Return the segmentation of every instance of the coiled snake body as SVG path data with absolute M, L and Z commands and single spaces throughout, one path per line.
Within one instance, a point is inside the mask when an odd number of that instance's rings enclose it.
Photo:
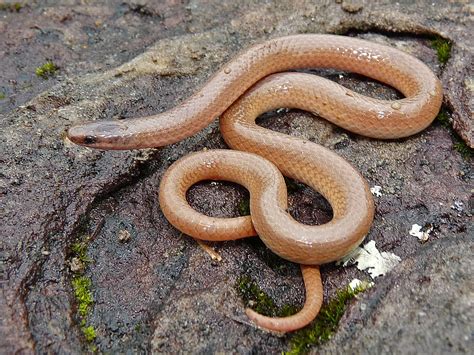
M 354 38 L 330 35 L 296 35 L 266 41 L 243 52 L 212 77 L 201 90 L 173 109 L 158 115 L 127 120 L 94 122 L 70 128 L 68 136 L 75 143 L 102 149 L 130 149 L 162 146 L 179 141 L 196 133 L 219 116 L 221 132 L 227 144 L 236 150 L 213 150 L 191 154 L 174 163 L 165 174 L 160 185 L 159 202 L 164 215 L 176 228 L 195 238 L 214 241 L 234 239 L 258 235 L 270 249 L 282 257 L 301 264 L 306 290 L 306 301 L 302 310 L 293 316 L 281 318 L 266 317 L 247 309 L 247 315 L 260 327 L 281 332 L 291 331 L 305 326 L 316 317 L 322 302 L 322 288 L 318 265 L 340 259 L 359 245 L 369 230 L 374 216 L 374 204 L 366 181 L 347 161 L 320 145 L 265 129 L 255 124 L 256 117 L 267 111 L 282 107 L 303 109 L 314 113 L 350 131 L 370 137 L 386 139 L 409 136 L 422 130 L 430 124 L 438 112 L 442 101 L 441 84 L 428 67 L 416 58 L 393 48 Z M 186 202 L 186 192 L 194 183 L 210 179 L 234 181 L 249 189 L 251 216 L 232 218 L 213 218 L 197 212 Z M 286 188 L 282 174 L 312 186 L 328 200 L 333 210 L 333 218 L 328 224 L 309 226 L 297 222 L 288 214 Z M 358 73 L 385 83 L 399 90 L 406 98 L 394 101 L 380 100 L 364 96 L 323 78 L 314 75 L 285 71 L 300 68 L 332 68 Z

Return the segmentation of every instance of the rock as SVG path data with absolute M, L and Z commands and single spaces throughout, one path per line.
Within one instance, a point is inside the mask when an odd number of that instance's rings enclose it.
M 362 10 L 363 8 L 363 4 L 358 2 L 352 1 L 343 1 L 341 5 L 341 8 L 345 11 L 349 13 L 356 13 Z
M 129 241 L 131 237 L 130 232 L 129 232 L 126 230 L 120 230 L 118 233 L 118 239 L 119 241 L 124 243 Z
M 4 353 L 76 353 L 96 347 L 102 352 L 144 352 L 163 349 L 170 352 L 279 352 L 288 348 L 290 337 L 278 338 L 247 325 L 242 302 L 233 286 L 240 275 L 250 275 L 278 306 L 303 304 L 303 289 L 298 267 L 273 255 L 257 239 L 213 244 L 223 261 L 216 263 L 190 239 L 170 227 L 159 210 L 156 194 L 162 174 L 172 162 L 192 151 L 225 147 L 216 122 L 187 140 L 162 149 L 126 152 L 102 152 L 75 146 L 64 137 L 68 127 L 80 121 L 110 118 L 120 119 L 157 113 L 182 101 L 239 50 L 267 38 L 296 33 L 328 32 L 353 35 L 394 46 L 418 56 L 442 78 L 448 115 L 454 119 L 454 128 L 469 144 L 472 121 L 468 108 L 470 67 L 461 64 L 470 62 L 472 46 L 467 13 L 469 5 L 458 3 L 364 3 L 363 10 L 348 14 L 335 1 L 316 7 L 313 2 L 255 2 L 191 1 L 184 5 L 179 2 L 104 3 L 94 6 L 84 3 L 65 6 L 53 1 L 47 5 L 32 3 L 16 12 L 1 12 L 0 70 L 0 163 L 0 228 L 1 240 L 0 347 Z M 258 120 L 262 126 L 306 138 L 332 148 L 354 164 L 369 181 L 370 186 L 380 185 L 383 195 L 376 198 L 376 219 L 366 241 L 375 240 L 379 249 L 400 255 L 403 266 L 413 262 L 413 275 L 395 267 L 390 276 L 381 277 L 364 299 L 367 314 L 385 313 L 399 302 L 387 284 L 423 276 L 420 270 L 429 270 L 422 252 L 428 248 L 441 259 L 442 249 L 436 245 L 438 239 L 460 243 L 458 248 L 467 250 L 472 216 L 472 165 L 453 149 L 452 132 L 436 123 L 416 136 L 396 141 L 379 142 L 342 131 L 307 113 L 283 110 L 265 115 Z M 203 184 L 189 191 L 189 199 L 198 210 L 213 215 L 236 216 L 247 191 L 231 184 Z M 290 212 L 303 223 L 323 223 L 331 219 L 331 209 L 321 196 L 298 184 L 290 183 Z M 90 281 L 94 302 L 84 320 L 78 313 L 68 261 L 72 259 L 71 246 L 78 240 L 87 240 L 85 277 Z M 355 75 L 329 71 L 316 71 L 364 94 L 389 99 L 401 97 L 395 90 Z M 326 300 L 356 277 L 362 280 L 370 277 L 354 268 L 342 269 L 329 264 L 322 268 Z M 441 65 L 431 44 L 431 37 L 440 35 L 452 41 L 453 48 L 449 62 Z M 407 234 L 413 224 L 435 226 L 426 244 Z M 61 69 L 47 80 L 35 76 L 35 69 L 50 59 Z M 442 300 L 459 288 L 455 277 L 440 291 Z M 340 334 L 358 322 L 352 311 L 347 314 Z M 468 349 L 468 342 L 447 331 L 454 346 Z M 83 320 L 96 336 L 91 344 L 85 340 Z M 386 338 L 400 327 L 397 321 L 386 322 Z M 118 231 L 125 230 L 132 236 L 127 243 L 117 243 Z M 458 313 L 441 313 L 439 322 L 451 322 Z M 366 337 L 360 342 L 375 350 L 380 342 Z M 463 203 L 463 211 L 450 209 L 455 201 Z M 407 342 L 399 344 L 409 351 L 413 338 L 407 337 Z M 327 349 L 348 346 L 334 340 Z M 405 303 L 417 315 L 419 304 Z M 436 352 L 438 343 L 424 348 Z
M 78 258 L 77 257 L 73 257 L 69 263 L 70 269 L 72 272 L 76 273 L 84 271 L 85 266 L 83 262 Z
M 472 258 L 474 250 L 473 229 L 470 237 L 457 237 L 453 235 L 433 242 L 402 262 L 397 269 L 381 281 L 373 291 L 362 296 L 358 302 L 367 306 L 363 309 L 354 304 L 346 314 L 346 317 L 335 337 L 316 353 L 364 353 L 368 354 L 393 353 L 451 353 L 469 353 L 474 345 L 472 337 L 474 326 L 472 322 L 474 315 L 474 262 Z

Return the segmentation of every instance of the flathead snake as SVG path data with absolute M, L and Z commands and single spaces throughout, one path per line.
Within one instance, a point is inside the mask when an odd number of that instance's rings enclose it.
M 74 143 L 102 149 L 131 149 L 164 146 L 181 140 L 198 132 L 219 116 L 222 135 L 229 146 L 237 150 L 211 150 L 191 154 L 174 163 L 165 174 L 160 185 L 159 200 L 162 211 L 171 224 L 183 232 L 195 238 L 214 241 L 229 240 L 258 235 L 271 250 L 283 258 L 301 264 L 306 291 L 306 301 L 301 311 L 290 317 L 274 318 L 262 316 L 247 308 L 247 316 L 260 327 L 279 332 L 288 332 L 305 326 L 315 318 L 322 304 L 322 288 L 319 265 L 340 259 L 359 245 L 369 231 L 374 215 L 374 203 L 365 180 L 351 164 L 329 150 L 314 143 L 265 129 L 255 124 L 256 117 L 267 111 L 282 107 L 303 109 L 323 117 L 348 130 L 369 137 L 387 139 L 409 136 L 422 130 L 430 124 L 438 112 L 442 101 L 441 83 L 427 66 L 412 56 L 393 48 L 359 39 L 332 35 L 296 35 L 269 40 L 244 51 L 220 70 L 195 94 L 175 108 L 157 115 L 126 120 L 93 122 L 71 128 L 67 134 Z M 232 218 L 213 218 L 195 211 L 186 200 L 186 192 L 194 183 L 210 179 L 236 182 L 249 189 L 251 216 Z M 298 223 L 287 213 L 287 194 L 282 174 L 307 184 L 323 195 L 333 207 L 333 218 L 329 223 L 313 226 Z M 321 77 L 297 72 L 283 73 L 288 70 L 303 68 L 330 68 L 357 73 L 378 80 L 399 90 L 406 98 L 393 101 L 380 100 L 364 96 Z

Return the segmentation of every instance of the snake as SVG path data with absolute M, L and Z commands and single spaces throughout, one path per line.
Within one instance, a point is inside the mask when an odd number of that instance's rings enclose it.
M 322 307 L 323 295 L 320 265 L 341 259 L 359 246 L 369 231 L 374 218 L 374 201 L 367 182 L 353 165 L 329 149 L 310 141 L 266 129 L 256 124 L 256 118 L 266 112 L 281 108 L 301 109 L 323 118 L 353 133 L 376 139 L 396 139 L 416 134 L 429 126 L 439 111 L 442 103 L 442 85 L 435 75 L 422 61 L 399 49 L 358 38 L 323 34 L 299 34 L 271 39 L 243 51 L 221 68 L 194 94 L 170 110 L 151 116 L 119 120 L 100 120 L 73 126 L 68 131 L 68 138 L 74 143 L 92 148 L 118 150 L 162 147 L 180 141 L 197 133 L 219 117 L 220 132 L 230 149 L 210 150 L 194 152 L 173 163 L 164 174 L 159 187 L 159 205 L 167 220 L 180 231 L 194 238 L 211 241 L 233 240 L 258 235 L 267 247 L 282 258 L 300 264 L 305 288 L 305 303 L 298 313 L 285 317 L 264 316 L 248 308 L 246 314 L 254 324 L 263 329 L 283 333 L 300 329 L 314 320 Z M 224 180 L 243 185 L 250 193 L 250 215 L 232 218 L 212 217 L 198 212 L 189 205 L 186 195 L 190 187 L 202 180 Z M 306 225 L 295 220 L 288 211 L 287 191 L 283 175 L 302 182 L 320 193 L 331 205 L 333 216 L 329 222 L 321 225 Z M 360 74 L 395 88 L 404 96 L 400 99 L 386 100 L 365 96 L 325 78 L 300 70 L 314 68 L 331 69 Z

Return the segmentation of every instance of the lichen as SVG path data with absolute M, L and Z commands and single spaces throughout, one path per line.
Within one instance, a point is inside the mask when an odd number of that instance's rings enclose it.
M 336 292 L 336 294 L 327 304 L 323 305 L 317 317 L 310 326 L 296 332 L 290 340 L 290 351 L 283 353 L 288 355 L 303 354 L 307 353 L 310 349 L 311 346 L 319 345 L 328 341 L 337 329 L 339 322 L 345 311 L 350 300 L 354 298 L 358 294 L 366 290 L 370 284 L 366 282 L 363 282 L 353 290 L 350 286 Z
M 372 240 L 367 243 L 363 246 L 360 246 L 356 248 L 350 253 L 340 260 L 337 264 L 341 264 L 344 266 L 356 264 L 359 270 L 367 270 L 371 277 L 374 279 L 385 274 L 397 266 L 401 259 L 400 257 L 390 252 L 379 251 L 376 246 L 376 242 Z
M 276 305 L 272 298 L 266 294 L 250 276 L 246 275 L 242 275 L 237 279 L 236 288 L 246 307 L 248 307 L 260 314 L 267 316 L 278 317 L 288 316 L 297 312 L 297 306 L 287 304 L 280 307 Z
M 52 61 L 48 61 L 42 65 L 41 66 L 36 68 L 35 72 L 37 76 L 44 78 L 42 79 L 46 79 L 51 76 L 52 76 L 56 73 L 59 68 L 59 67 L 55 65 Z
M 431 46 L 436 50 L 438 59 L 441 64 L 446 64 L 450 57 L 451 53 L 452 44 L 449 40 L 439 37 L 434 39 L 431 42 Z

